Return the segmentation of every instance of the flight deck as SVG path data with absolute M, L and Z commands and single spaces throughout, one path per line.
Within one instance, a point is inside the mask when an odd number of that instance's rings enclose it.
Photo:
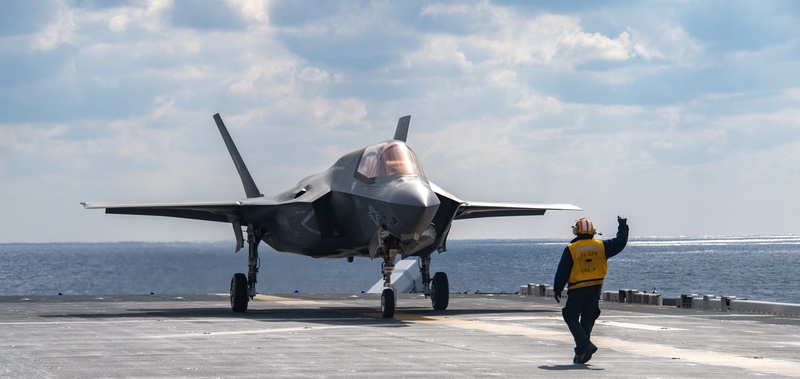
M 0 376 L 12 378 L 63 378 L 194 377 L 300 378 L 363 377 L 396 378 L 419 377 L 544 377 L 683 378 L 690 377 L 725 378 L 749 376 L 800 377 L 800 317 L 715 311 L 605 302 L 591 340 L 600 348 L 588 364 L 572 364 L 573 341 L 561 317 L 560 306 L 551 299 L 507 294 L 451 294 L 449 309 L 436 312 L 422 295 L 400 294 L 394 319 L 382 318 L 377 294 L 338 295 L 321 294 L 258 295 L 245 313 L 233 313 L 227 295 L 17 296 L 0 297 Z

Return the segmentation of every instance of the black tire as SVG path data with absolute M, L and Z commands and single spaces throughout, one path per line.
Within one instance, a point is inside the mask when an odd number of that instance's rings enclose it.
M 433 276 L 431 290 L 431 301 L 434 310 L 446 310 L 449 303 L 449 284 L 447 276 L 444 272 L 438 272 Z
M 244 312 L 247 310 L 249 299 L 247 279 L 246 275 L 242 273 L 235 273 L 231 280 L 230 294 L 231 308 L 234 312 Z
M 393 318 L 394 314 L 396 301 L 395 297 L 395 293 L 391 288 L 387 288 L 383 290 L 381 298 L 381 310 L 383 318 Z

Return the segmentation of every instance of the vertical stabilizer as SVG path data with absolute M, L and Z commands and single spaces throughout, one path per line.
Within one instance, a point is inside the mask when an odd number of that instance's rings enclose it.
M 225 143 L 238 172 L 240 177 L 247 197 L 252 198 L 263 196 L 257 187 L 234 143 L 218 112 L 213 117 Z
M 410 115 L 406 115 L 408 116 L 401 117 L 398 122 L 395 135 L 393 140 L 399 140 L 405 142 L 407 141 L 407 137 L 410 121 Z

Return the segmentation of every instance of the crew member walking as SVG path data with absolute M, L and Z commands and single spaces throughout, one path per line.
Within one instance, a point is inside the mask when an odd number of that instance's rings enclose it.
M 602 290 L 603 280 L 608 271 L 607 260 L 621 252 L 627 244 L 629 229 L 626 218 L 618 217 L 618 230 L 615 238 L 604 240 L 593 239 L 596 231 L 592 222 L 585 218 L 579 219 L 572 228 L 575 237 L 564 250 L 555 276 L 554 287 L 554 296 L 556 301 L 560 303 L 560 298 L 564 288 L 568 283 L 567 300 L 562 312 L 563 317 L 575 341 L 575 345 L 573 363 L 587 363 L 598 348 L 589 340 L 595 321 L 600 316 L 599 301 Z

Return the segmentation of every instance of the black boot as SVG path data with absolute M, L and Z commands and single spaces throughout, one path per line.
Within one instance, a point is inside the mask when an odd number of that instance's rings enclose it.
M 597 347 L 590 341 L 589 341 L 582 350 L 580 356 L 576 355 L 577 363 L 583 364 L 587 362 L 591 359 L 593 354 L 597 351 Z

